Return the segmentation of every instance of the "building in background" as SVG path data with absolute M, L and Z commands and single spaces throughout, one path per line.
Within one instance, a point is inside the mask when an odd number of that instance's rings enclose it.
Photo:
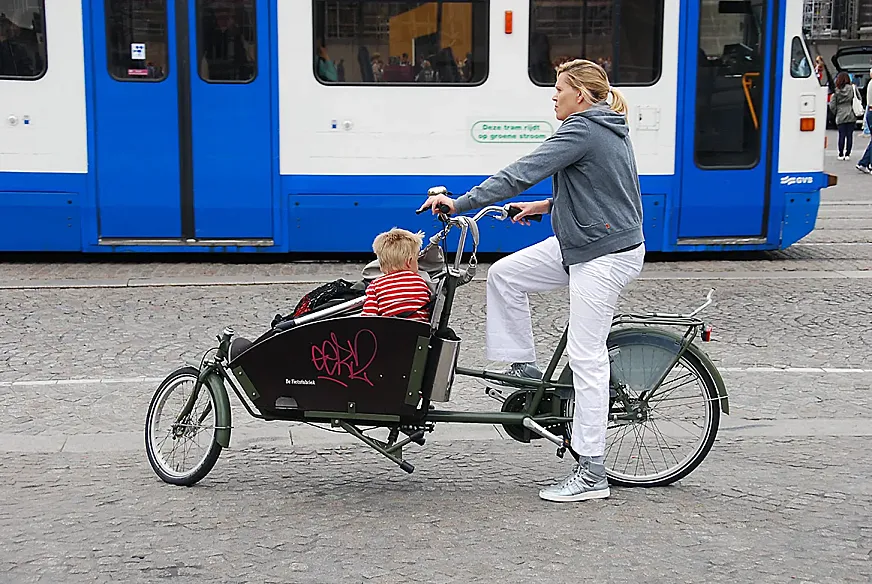
M 808 40 L 817 46 L 834 46 L 850 44 L 863 44 L 872 42 L 872 0 L 804 0 L 804 27 Z

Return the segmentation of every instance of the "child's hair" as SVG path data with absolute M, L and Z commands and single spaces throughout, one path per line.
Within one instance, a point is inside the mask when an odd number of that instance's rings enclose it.
M 418 256 L 423 240 L 423 233 L 416 234 L 403 229 L 394 228 L 389 231 L 378 235 L 373 242 L 373 250 L 378 258 L 381 270 L 387 274 L 405 269 L 406 262 Z

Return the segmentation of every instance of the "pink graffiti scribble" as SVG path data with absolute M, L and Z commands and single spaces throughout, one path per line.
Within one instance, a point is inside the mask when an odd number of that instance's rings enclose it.
M 335 333 L 331 333 L 329 338 L 319 345 L 312 346 L 312 363 L 318 371 L 322 371 L 326 374 L 317 378 L 337 383 L 345 388 L 349 386 L 340 379 L 351 380 L 361 380 L 373 386 L 367 375 L 366 370 L 376 358 L 377 352 L 377 341 L 373 332 L 367 329 L 363 329 L 356 334 L 353 343 L 347 340 L 344 347 L 338 340 Z

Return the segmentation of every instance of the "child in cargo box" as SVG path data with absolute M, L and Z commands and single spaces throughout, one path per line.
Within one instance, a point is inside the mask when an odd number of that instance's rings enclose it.
M 418 273 L 418 257 L 424 236 L 402 229 L 395 228 L 387 232 L 379 234 L 373 242 L 373 249 L 378 259 L 382 275 L 371 282 L 366 291 L 366 298 L 362 312 L 362 316 L 396 316 L 430 323 L 429 305 L 430 301 L 430 290 L 425 281 Z

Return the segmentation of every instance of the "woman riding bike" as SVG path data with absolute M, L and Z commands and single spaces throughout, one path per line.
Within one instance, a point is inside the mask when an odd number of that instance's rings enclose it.
M 541 498 L 552 501 L 577 501 L 610 496 L 603 459 L 606 439 L 610 370 L 606 341 L 620 292 L 640 274 L 645 254 L 639 181 L 626 118 L 627 106 L 622 94 L 611 87 L 603 67 L 586 60 L 576 60 L 560 65 L 553 98 L 556 118 L 564 123 L 536 149 L 455 200 L 443 194 L 429 196 L 421 209 L 431 208 L 435 214 L 440 205 L 447 205 L 451 213 L 462 213 L 516 196 L 552 175 L 553 198 L 515 205 L 523 210 L 512 219 L 527 224 L 529 215 L 550 213 L 554 236 L 499 260 L 489 270 L 487 281 L 487 358 L 511 363 L 508 374 L 537 378 L 543 376 L 537 367 L 528 294 L 570 287 L 570 310 L 567 348 L 576 396 L 572 430 L 572 448 L 580 455 L 579 462 L 564 480 L 539 492 Z

